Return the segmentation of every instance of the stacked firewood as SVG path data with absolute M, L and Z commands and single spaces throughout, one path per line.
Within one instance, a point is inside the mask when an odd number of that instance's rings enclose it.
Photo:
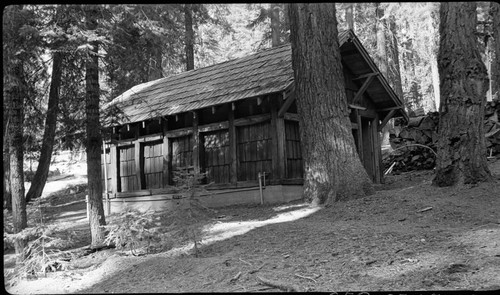
M 407 171 L 427 169 L 432 169 L 435 165 L 435 159 L 436 143 L 438 139 L 438 135 L 437 131 L 439 122 L 439 112 L 431 112 L 424 116 L 411 117 L 404 127 L 401 122 L 395 121 L 395 127 L 390 134 L 390 140 L 391 148 L 383 153 L 383 160 L 384 168 L 394 171 Z M 487 156 L 493 156 L 500 155 L 500 125 L 499 121 L 500 111 L 500 100 L 498 99 L 487 103 L 485 110 L 484 126 L 487 152 Z

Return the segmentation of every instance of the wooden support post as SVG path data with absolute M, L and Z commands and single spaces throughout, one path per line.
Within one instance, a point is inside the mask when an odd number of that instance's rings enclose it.
M 378 124 L 378 131 L 381 131 L 382 129 L 393 116 L 395 114 L 396 110 L 394 109 L 392 110 L 385 116 L 383 120 L 380 124 L 379 126 Z
M 359 101 L 366 90 L 374 78 L 374 74 L 370 76 L 369 75 L 361 87 L 356 94 L 353 100 L 353 104 L 356 105 Z
M 142 162 L 143 162 L 141 158 L 142 155 L 141 150 L 141 146 L 140 141 L 136 139 L 134 142 L 135 148 L 135 156 L 134 154 L 135 160 L 136 176 L 137 178 L 138 188 L 141 189 L 143 188 L 142 173 Z
M 163 136 L 163 146 L 162 150 L 163 156 L 163 178 L 162 185 L 165 189 L 165 187 L 169 186 L 170 174 L 170 146 L 169 139 L 167 135 L 168 127 L 168 121 L 166 120 L 162 122 Z
M 286 178 L 286 167 L 285 148 L 286 144 L 285 140 L 285 123 L 284 118 L 277 117 L 276 122 L 277 139 L 278 143 L 278 155 L 279 173 L 278 175 L 280 179 L 282 179 Z
M 379 119 L 377 115 L 372 121 L 371 127 L 372 129 L 373 154 L 374 160 L 373 158 L 374 166 L 374 182 L 376 183 L 380 183 L 381 181 L 381 149 L 378 131 L 378 125 Z
M 272 163 L 272 178 L 276 180 L 281 179 L 282 175 L 282 164 L 284 155 L 280 155 L 280 151 L 279 146 L 280 136 L 277 134 L 281 131 L 278 128 L 278 112 L 277 108 L 278 108 L 277 104 L 273 101 L 271 105 L 271 137 L 272 149 L 271 147 Z M 282 151 L 284 151 L 284 147 L 282 147 Z M 284 139 L 284 134 L 283 137 Z
M 110 157 L 111 161 L 109 174 L 111 178 L 111 184 L 112 194 L 117 195 L 115 194 L 119 192 L 119 186 L 118 188 L 119 182 L 119 172 L 118 174 L 119 168 L 119 160 L 117 150 L 117 146 L 114 144 L 110 146 Z
M 285 114 L 286 112 L 295 100 L 295 93 L 291 93 L 293 94 L 290 94 L 283 105 L 278 112 L 278 117 L 282 118 Z
M 193 113 L 193 127 L 192 125 L 193 134 L 192 141 L 193 139 L 192 153 L 193 165 L 196 172 L 200 172 L 200 138 L 198 129 L 198 125 L 199 121 L 197 112 L 193 110 L 192 115 Z
M 228 132 L 230 148 L 230 182 L 235 185 L 236 185 L 237 181 L 237 176 L 238 168 L 237 149 L 236 128 L 234 122 L 234 110 L 231 108 L 228 115 Z M 234 102 L 233 105 L 234 107 Z
M 358 140 L 358 149 L 361 162 L 363 163 L 364 159 L 363 150 L 363 129 L 361 117 L 358 110 L 356 109 L 355 108 L 355 113 L 358 126 L 357 138 Z

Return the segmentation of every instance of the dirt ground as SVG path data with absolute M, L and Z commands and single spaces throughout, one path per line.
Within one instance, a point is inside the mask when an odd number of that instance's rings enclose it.
M 124 255 L 113 249 L 97 252 L 72 262 L 72 269 L 48 274 L 46 278 L 22 282 L 6 289 L 12 294 L 63 293 L 147 293 L 170 292 L 266 292 L 287 289 L 299 291 L 393 291 L 436 290 L 500 290 L 500 180 L 500 160 L 490 160 L 490 167 L 496 181 L 463 188 L 438 188 L 431 186 L 432 171 L 411 172 L 387 177 L 386 184 L 377 186 L 377 194 L 360 199 L 337 203 L 298 220 L 265 225 L 225 240 L 202 246 L 197 257 L 192 253 L 176 255 L 161 253 L 137 257 Z M 210 219 L 211 223 L 220 223 L 250 220 L 267 220 L 278 213 L 270 206 L 218 208 L 216 220 Z M 81 237 L 86 236 L 84 203 L 73 199 L 68 203 L 60 204 L 59 210 L 52 210 L 52 221 L 82 230 Z M 269 282 L 281 285 L 282 289 L 270 286 Z M 80 244 L 85 244 L 83 237 Z

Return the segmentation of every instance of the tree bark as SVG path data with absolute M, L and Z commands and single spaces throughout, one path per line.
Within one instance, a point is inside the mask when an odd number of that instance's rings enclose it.
M 87 138 L 86 142 L 87 164 L 89 210 L 89 219 L 91 234 L 91 247 L 94 248 L 101 246 L 104 240 L 104 231 L 102 226 L 106 225 L 103 207 L 102 198 L 103 194 L 101 172 L 101 145 L 102 141 L 100 132 L 99 111 L 98 57 L 98 45 L 97 41 L 93 41 L 85 64 L 86 70 L 85 80 L 86 82 L 86 130 Z M 96 17 L 97 8 L 93 7 L 89 7 L 86 12 L 87 14 L 87 30 L 95 30 L 97 27 L 97 15 Z
M 186 65 L 186 70 L 188 71 L 194 69 L 194 32 L 193 28 L 192 7 L 193 4 L 184 4 L 185 24 L 185 43 Z
M 494 58 L 491 66 L 492 88 L 492 96 L 495 97 L 500 98 L 500 4 L 495 2 L 490 2 L 490 7 L 491 18 L 493 22 L 493 27 L 494 48 L 495 58 Z
M 11 212 L 12 210 L 12 197 L 10 183 L 10 156 L 9 148 L 8 144 L 4 145 L 3 158 L 3 185 L 4 183 L 3 192 L 3 201 L 4 209 L 6 209 Z M 7 132 L 4 132 L 4 135 L 7 135 Z
M 345 11 L 345 15 L 346 21 L 348 25 L 348 29 L 350 29 L 354 31 L 354 25 L 353 8 L 354 3 L 347 3 L 347 5 Z
M 376 12 L 377 22 L 376 29 L 377 53 L 378 53 L 376 58 L 378 62 L 378 66 L 380 70 L 385 77 L 388 77 L 388 68 L 387 55 L 386 44 L 385 27 L 384 10 L 380 5 L 380 3 L 376 3 Z
M 308 4 L 301 4 L 296 3 L 288 5 L 288 10 L 291 29 L 292 61 L 294 72 L 296 98 L 301 127 L 300 129 L 304 164 L 304 197 L 316 204 L 325 204 L 329 202 L 369 194 L 373 192 L 372 184 L 358 156 L 351 130 L 351 126 L 344 87 L 344 81 L 338 40 L 337 23 L 335 13 L 335 7 L 334 3 Z
M 280 28 L 279 9 L 279 4 L 277 3 L 272 3 L 271 6 L 271 11 L 270 15 L 271 23 L 272 47 L 276 47 L 280 45 Z
M 59 89 L 61 80 L 63 56 L 61 52 L 55 51 L 53 55 L 53 62 L 51 83 L 49 93 L 48 107 L 42 144 L 41 152 L 37 169 L 26 197 L 26 202 L 29 202 L 33 199 L 39 198 L 43 191 L 48 176 L 50 165 L 55 139 L 56 126 L 58 113 L 59 113 Z
M 476 22 L 476 4 L 472 2 L 443 2 L 440 9 L 440 44 L 438 56 L 438 64 L 440 76 L 440 90 L 441 96 L 439 130 L 439 140 L 437 146 L 437 158 L 436 175 L 432 183 L 438 186 L 450 186 L 476 183 L 491 180 L 491 175 L 487 165 L 483 120 L 488 82 L 486 67 L 482 61 L 478 48 L 475 34 Z
M 9 151 L 10 173 L 9 177 L 12 202 L 12 212 L 14 233 L 18 233 L 27 227 L 27 219 L 24 182 L 23 159 L 23 121 L 24 117 L 23 106 L 24 101 L 23 66 L 21 61 L 14 61 L 11 67 L 8 79 L 13 78 L 18 81 L 9 81 L 7 88 L 7 97 L 10 115 L 8 128 L 9 132 L 8 144 Z M 22 239 L 17 239 L 14 244 L 18 262 L 24 260 L 24 251 L 25 241 Z

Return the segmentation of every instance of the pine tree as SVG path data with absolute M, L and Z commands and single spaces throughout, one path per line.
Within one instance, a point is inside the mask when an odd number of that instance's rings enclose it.
M 488 82 L 486 67 L 481 59 L 475 34 L 476 24 L 476 4 L 472 2 L 452 3 L 443 2 L 440 9 L 440 40 L 438 60 L 441 99 L 439 126 L 439 138 L 437 146 L 437 155 L 436 175 L 432 183 L 438 186 L 446 186 L 470 184 L 491 180 L 491 174 L 487 165 L 483 122 Z
M 348 115 L 348 111 L 338 38 L 337 25 L 334 4 L 327 3 L 319 4 L 289 4 L 288 8 L 291 30 L 292 57 L 297 105 L 301 126 L 300 130 L 304 159 L 304 197 L 316 204 L 324 204 L 328 202 L 373 193 L 372 184 L 358 156 L 351 130 L 351 125 Z

